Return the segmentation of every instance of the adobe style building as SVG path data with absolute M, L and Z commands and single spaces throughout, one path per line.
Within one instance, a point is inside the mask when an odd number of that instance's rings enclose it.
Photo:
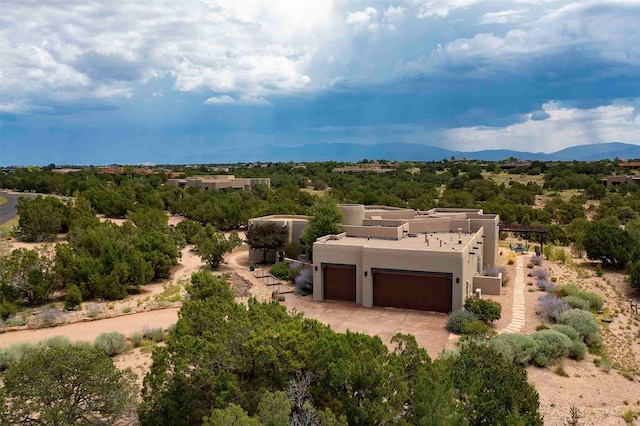
M 426 310 L 446 313 L 462 308 L 465 299 L 480 287 L 484 293 L 500 294 L 501 278 L 482 277 L 483 267 L 494 265 L 498 256 L 499 216 L 485 213 L 479 209 L 434 209 L 426 211 L 379 206 L 345 205 L 338 206 L 343 213 L 342 234 L 320 237 L 313 245 L 313 298 L 318 301 L 337 300 L 356 302 L 366 307 L 379 306 Z M 306 216 L 268 216 L 250 220 L 250 224 L 262 221 L 274 221 L 289 226 L 291 241 L 298 241 L 306 225 Z M 263 259 L 260 251 L 250 252 L 250 258 L 255 261 Z
M 601 179 L 601 183 L 605 184 L 607 187 L 616 186 L 624 183 L 640 185 L 640 175 L 612 175 L 605 178 Z
M 270 222 L 274 222 L 282 226 L 287 226 L 289 233 L 287 243 L 295 242 L 301 243 L 302 233 L 307 226 L 308 216 L 300 215 L 271 215 L 262 217 L 250 219 L 248 223 L 249 226 L 261 223 Z M 263 262 L 263 252 L 249 247 L 249 260 L 252 262 Z M 276 250 L 269 250 L 265 259 L 269 262 L 276 262 Z
M 232 175 L 202 175 L 200 176 L 194 176 L 183 179 L 167 179 L 167 184 L 172 186 L 181 187 L 197 187 L 207 191 L 210 190 L 218 190 L 228 188 L 245 190 L 247 191 L 251 190 L 253 186 L 260 184 L 270 187 L 270 178 L 237 178 Z

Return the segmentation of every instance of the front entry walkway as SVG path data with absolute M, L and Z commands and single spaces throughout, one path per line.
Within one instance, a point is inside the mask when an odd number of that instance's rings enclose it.
M 514 283 L 512 318 L 508 326 L 499 332 L 517 333 L 521 331 L 525 324 L 525 300 L 524 293 L 525 289 L 524 280 L 524 256 L 518 256 L 516 260 L 516 271 Z
M 336 332 L 352 331 L 379 337 L 388 346 L 393 335 L 397 333 L 410 334 L 416 337 L 417 344 L 427 350 L 431 358 L 436 358 L 447 345 L 449 334 L 445 327 L 448 316 L 445 314 L 415 310 L 377 307 L 367 308 L 352 302 L 326 301 L 321 302 L 315 301 L 310 297 L 305 297 L 289 294 L 283 303 L 289 311 L 294 310 L 303 313 L 306 318 L 315 319 L 330 326 Z

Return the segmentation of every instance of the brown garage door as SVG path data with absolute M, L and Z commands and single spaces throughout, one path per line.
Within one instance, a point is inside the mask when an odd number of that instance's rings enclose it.
M 445 274 L 427 274 L 418 272 L 396 271 L 373 271 L 373 305 L 380 306 L 424 310 L 448 313 L 452 307 L 452 290 L 451 277 Z
M 356 301 L 356 270 L 355 265 L 347 265 L 328 264 L 323 265 L 324 289 L 324 299 L 333 300 Z

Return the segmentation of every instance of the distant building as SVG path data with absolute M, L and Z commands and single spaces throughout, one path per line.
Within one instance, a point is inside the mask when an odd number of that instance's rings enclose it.
M 640 169 L 640 162 L 626 162 L 626 161 L 618 164 L 618 167 L 623 168 L 629 169 L 631 170 Z
M 349 172 L 358 173 L 383 173 L 390 172 L 396 170 L 393 168 L 386 168 L 382 165 L 378 163 L 370 163 L 366 164 L 359 164 L 348 166 L 339 167 L 332 170 L 333 173 L 345 173 Z
M 122 167 L 98 167 L 98 173 L 105 174 L 122 175 L 130 173 L 134 174 L 143 175 L 156 175 L 159 173 L 149 168 L 134 168 L 129 171 Z
M 500 165 L 501 169 L 505 170 L 509 169 L 520 168 L 520 167 L 525 168 L 531 167 L 532 163 L 531 161 L 527 160 L 516 160 L 518 161 L 513 161 L 505 163 Z
M 200 176 L 194 176 L 183 179 L 168 179 L 167 184 L 172 186 L 181 187 L 197 187 L 206 190 L 218 190 L 228 188 L 246 190 L 250 190 L 256 185 L 261 184 L 270 187 L 270 178 L 237 178 L 233 175 L 202 175 Z
M 640 185 L 640 176 L 630 175 L 613 175 L 602 179 L 600 181 L 608 187 L 619 185 L 624 183 Z

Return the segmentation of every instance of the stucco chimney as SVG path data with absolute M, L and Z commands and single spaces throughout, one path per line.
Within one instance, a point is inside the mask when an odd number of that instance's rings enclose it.
M 457 228 L 458 232 L 458 244 L 462 244 L 462 228 Z

